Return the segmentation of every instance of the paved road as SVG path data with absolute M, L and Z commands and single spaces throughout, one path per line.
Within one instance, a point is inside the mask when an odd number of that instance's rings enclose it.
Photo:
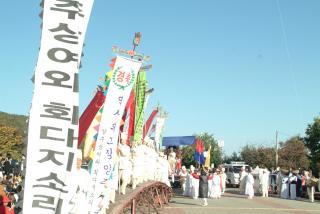
M 208 214 L 212 213 L 225 214 L 254 214 L 273 214 L 277 213 L 286 214 L 320 214 L 320 202 L 311 203 L 306 200 L 294 200 L 280 199 L 276 197 L 263 198 L 258 196 L 251 200 L 248 199 L 244 196 L 239 194 L 237 189 L 228 189 L 227 193 L 220 199 L 208 199 L 208 206 L 203 208 L 200 204 L 202 200 L 195 200 L 191 198 L 181 196 L 181 192 L 175 190 L 176 194 L 172 199 L 170 205 L 165 207 L 161 212 L 161 214 L 200 214 L 204 213 Z

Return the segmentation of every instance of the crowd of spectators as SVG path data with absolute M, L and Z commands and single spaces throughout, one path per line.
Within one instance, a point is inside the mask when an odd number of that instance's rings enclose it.
M 24 156 L 21 161 L 16 160 L 12 158 L 10 154 L 5 154 L 7 155 L 0 154 L 0 214 L 16 214 L 21 213 L 22 208 L 23 192 L 22 184 L 24 175 L 24 165 L 23 167 L 24 160 Z

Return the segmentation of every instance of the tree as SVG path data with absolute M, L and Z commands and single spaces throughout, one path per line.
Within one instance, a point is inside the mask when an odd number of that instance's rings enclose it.
M 1 154 L 3 154 L 5 155 L 9 153 L 11 155 L 13 159 L 21 159 L 22 152 L 23 146 L 23 141 L 22 143 L 23 137 L 20 132 L 16 129 L 8 126 L 2 125 L 0 125 L 0 148 Z
M 206 132 L 198 135 L 196 136 L 198 137 L 202 140 L 204 144 L 205 150 L 208 150 L 211 145 L 210 157 L 211 155 L 211 161 L 210 159 L 211 164 L 213 163 L 215 167 L 216 167 L 222 163 L 223 162 L 222 155 L 222 151 L 220 147 L 218 145 L 217 141 L 215 140 L 213 135 Z
M 13 127 L 17 130 L 18 130 L 21 135 L 25 136 L 25 134 L 27 131 L 27 121 L 28 117 L 21 115 L 10 114 L 3 112 L 0 111 L 0 125 L 4 125 L 6 126 Z
M 311 125 L 309 123 L 305 133 L 306 135 L 306 137 L 304 139 L 305 144 L 307 148 L 308 148 L 310 152 L 309 156 L 311 161 L 311 167 L 313 172 L 317 175 L 320 171 L 320 117 L 316 117 Z
M 290 168 L 295 169 L 303 168 L 308 169 L 310 164 L 310 162 L 308 159 L 308 150 L 305 146 L 302 138 L 298 137 L 292 137 L 292 138 L 286 141 L 285 143 L 281 144 L 281 147 L 278 152 L 279 156 L 279 165 L 281 168 L 290 169 Z
M 239 154 L 234 151 L 232 154 L 232 155 L 229 156 L 225 155 L 224 162 L 230 164 L 232 160 L 233 161 L 243 161 L 243 160 L 240 155 L 241 154 Z
M 206 152 L 207 151 L 211 144 L 211 153 L 210 151 L 211 158 L 210 162 L 217 166 L 222 163 L 222 152 L 212 134 L 206 133 L 202 133 L 196 136 L 197 139 L 198 137 L 203 141 Z M 194 160 L 195 146 L 196 145 L 192 145 L 192 146 L 183 147 L 182 150 L 182 164 L 188 167 L 189 166 L 192 164 L 192 165 L 196 166 L 196 161 Z
M 183 147 L 181 151 L 182 159 L 182 165 L 184 165 L 188 168 L 191 166 L 189 165 L 193 165 L 195 164 L 194 157 L 194 153 L 195 151 L 194 146 L 186 146 L 184 147 Z
M 245 161 L 245 163 L 253 167 L 259 166 L 260 167 L 265 167 L 270 168 L 274 166 L 275 164 L 275 150 L 272 148 L 262 146 L 246 145 L 246 146 L 242 148 L 240 154 L 241 158 Z

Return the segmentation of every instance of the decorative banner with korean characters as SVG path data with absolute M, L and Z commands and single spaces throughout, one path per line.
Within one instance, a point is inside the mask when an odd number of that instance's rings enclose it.
M 63 208 L 69 205 L 69 200 L 74 194 L 74 180 L 71 179 L 76 169 L 76 158 L 78 127 L 79 90 L 78 83 L 78 74 L 82 53 L 83 44 L 87 26 L 91 12 L 93 0 L 80 0 L 76 1 L 66 0 L 45 0 L 43 6 L 43 17 L 41 43 L 37 64 L 34 77 L 34 92 L 30 111 L 28 137 L 27 160 L 24 197 L 23 213 L 38 214 L 59 214 L 68 213 L 68 209 Z
M 98 213 L 102 208 L 98 206 L 102 199 L 101 195 L 106 182 L 109 184 L 113 183 L 112 178 L 115 165 L 115 160 L 117 153 L 117 147 L 120 123 L 125 107 L 130 95 L 130 93 L 135 83 L 137 76 L 143 62 L 118 56 L 116 60 L 112 76 L 105 101 L 106 105 L 104 106 L 94 153 L 91 171 L 91 186 L 88 197 L 90 213 Z

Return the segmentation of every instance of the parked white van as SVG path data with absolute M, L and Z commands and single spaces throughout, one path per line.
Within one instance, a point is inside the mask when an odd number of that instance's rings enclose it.
M 227 178 L 227 185 L 235 186 L 239 187 L 240 183 L 240 172 L 242 167 L 249 168 L 249 165 L 248 165 L 243 162 L 235 162 L 233 161 L 229 164 L 223 164 L 224 169 L 225 167 L 225 171 Z

